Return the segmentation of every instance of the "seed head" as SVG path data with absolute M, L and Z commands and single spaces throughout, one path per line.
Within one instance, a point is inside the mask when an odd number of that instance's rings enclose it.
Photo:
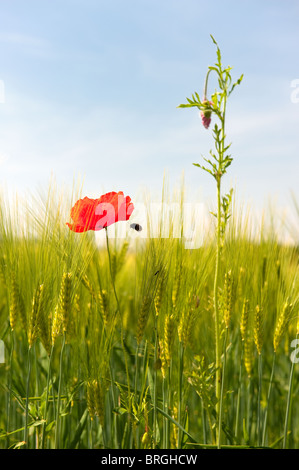
M 258 354 L 260 355 L 262 351 L 263 341 L 263 313 L 261 308 L 257 305 L 255 310 L 254 327 L 254 339 Z
M 244 299 L 241 317 L 240 328 L 241 335 L 242 341 L 245 341 L 248 329 L 249 309 L 249 303 L 248 299 Z
M 43 312 L 42 311 L 42 303 L 43 289 L 44 287 L 42 283 L 37 289 L 33 298 L 32 303 L 32 307 L 30 319 L 29 323 L 28 340 L 29 347 L 31 348 L 36 339 L 37 339 L 40 326 L 41 316 Z
M 282 309 L 277 321 L 273 340 L 274 351 L 276 352 L 283 336 L 285 334 L 288 322 L 292 311 L 293 305 L 289 303 L 286 301 Z
M 72 277 L 72 273 L 64 273 L 62 278 L 62 282 L 61 287 L 59 299 L 59 308 L 62 320 L 63 328 L 64 332 L 66 332 L 69 320 L 71 304 L 71 295 Z
M 223 304 L 224 312 L 224 320 L 226 328 L 229 328 L 232 312 L 232 278 L 231 271 L 229 271 L 225 274 L 224 291 L 224 306 Z

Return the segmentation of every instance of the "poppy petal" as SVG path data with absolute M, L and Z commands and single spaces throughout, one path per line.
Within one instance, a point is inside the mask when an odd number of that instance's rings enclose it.
M 125 197 L 123 191 L 116 192 L 112 191 L 103 195 L 97 199 L 93 199 L 86 197 L 78 200 L 72 208 L 70 213 L 73 224 L 66 223 L 71 230 L 80 233 L 89 230 L 97 231 L 107 227 L 118 221 L 124 221 L 128 220 L 134 210 L 134 206 L 129 196 Z

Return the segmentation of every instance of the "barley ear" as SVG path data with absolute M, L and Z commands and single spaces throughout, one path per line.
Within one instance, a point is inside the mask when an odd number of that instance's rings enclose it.
M 274 352 L 276 352 L 280 343 L 282 338 L 286 331 L 287 325 L 289 321 L 293 306 L 293 305 L 286 301 L 283 306 L 280 314 L 277 320 L 273 340 Z
M 263 343 L 263 312 L 259 305 L 257 305 L 255 310 L 254 325 L 254 339 L 258 354 L 260 355 L 262 351 Z
M 0 280 L 5 288 L 7 288 L 6 271 L 6 255 L 2 255 L 0 259 Z
M 58 304 L 57 304 L 55 308 L 53 317 L 51 333 L 52 346 L 54 346 L 56 338 L 60 335 L 62 334 L 62 320 L 59 309 Z
M 243 344 L 244 352 L 244 363 L 245 367 L 248 377 L 251 377 L 254 359 L 253 354 L 253 345 L 254 341 L 253 337 L 251 324 L 249 314 L 249 301 L 246 299 L 244 299 L 243 304 L 240 324 L 240 328 L 241 336 Z
M 11 329 L 14 330 L 17 324 L 18 317 L 20 319 L 22 328 L 26 331 L 27 329 L 27 320 L 25 306 L 23 298 L 20 292 L 18 284 L 16 278 L 15 272 L 12 272 L 11 275 L 9 293 L 9 318 Z
M 198 308 L 197 301 L 195 307 L 192 303 L 192 301 L 189 297 L 189 301 L 186 307 L 181 316 L 178 329 L 178 333 L 179 339 L 182 344 L 186 348 L 189 343 L 191 342 L 193 333 L 193 329 L 197 311 Z
M 93 392 L 93 387 L 92 382 L 88 381 L 86 385 L 87 391 L 87 406 L 88 410 L 91 420 L 93 420 L 95 415 L 95 404 Z
M 240 327 L 241 337 L 243 342 L 245 341 L 248 329 L 249 311 L 249 303 L 248 299 L 244 299 L 241 316 Z
M 166 373 L 168 365 L 166 361 L 165 352 L 164 339 L 163 337 L 160 341 L 159 339 L 159 349 L 160 353 L 159 354 L 161 362 L 161 371 L 163 379 L 167 378 L 166 377 Z
M 164 332 L 164 344 L 165 360 L 168 367 L 170 366 L 171 359 L 175 334 L 175 319 L 173 314 L 168 314 L 165 319 Z
M 154 302 L 156 314 L 158 316 L 160 312 L 162 301 L 163 296 L 164 292 L 164 278 L 159 276 L 158 283 L 154 299 Z
M 137 342 L 138 346 L 141 343 L 148 319 L 150 310 L 151 302 L 151 298 L 147 295 L 143 297 L 143 298 L 140 311 L 139 312 L 137 323 Z
M 174 277 L 174 282 L 172 292 L 172 298 L 173 308 L 176 308 L 177 304 L 178 297 L 181 284 L 182 272 L 182 263 L 177 261 L 176 263 Z
M 231 271 L 228 271 L 225 275 L 224 287 L 223 298 L 224 303 L 223 304 L 223 309 L 224 320 L 226 328 L 229 328 L 230 322 L 231 321 L 232 309 L 233 284 Z
M 13 274 L 12 272 L 11 278 L 11 282 L 9 294 L 9 317 L 11 330 L 14 330 L 17 321 L 18 303 L 18 296 L 19 298 L 18 291 L 14 272 Z
M 105 425 L 104 424 L 104 393 L 101 385 L 99 381 L 95 380 L 93 380 L 93 391 L 94 411 L 95 415 L 98 416 L 101 426 Z
M 93 288 L 89 280 L 87 275 L 85 274 L 84 274 L 81 279 L 81 281 L 84 286 L 90 293 L 93 298 L 95 296 Z
M 70 316 L 71 304 L 71 297 L 72 277 L 72 273 L 64 273 L 62 278 L 62 282 L 61 287 L 59 299 L 59 308 L 62 321 L 63 329 L 64 332 L 68 331 L 67 330 L 68 325 Z
M 28 340 L 29 348 L 31 348 L 38 336 L 39 329 L 40 323 L 40 318 L 42 307 L 42 299 L 44 286 L 41 284 L 37 288 L 32 301 L 32 308 L 29 323 Z
M 101 290 L 98 295 L 99 305 L 100 312 L 105 326 L 107 326 L 109 321 L 109 306 L 108 295 L 106 290 Z
M 251 377 L 253 365 L 254 358 L 253 353 L 253 339 L 251 334 L 249 333 L 246 338 L 244 342 L 244 361 L 245 367 L 248 377 Z
M 46 314 L 44 307 L 44 302 L 40 310 L 38 326 L 38 334 L 41 341 L 48 355 L 49 357 L 51 353 L 51 320 L 50 316 Z

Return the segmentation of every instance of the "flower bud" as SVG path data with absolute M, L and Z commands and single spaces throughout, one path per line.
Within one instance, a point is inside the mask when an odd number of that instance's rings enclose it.
M 203 126 L 207 129 L 208 129 L 211 122 L 211 117 L 212 111 L 209 109 L 205 109 L 205 107 L 212 106 L 213 104 L 214 103 L 207 101 L 209 100 L 204 100 L 202 103 L 204 107 L 201 111 L 200 114 L 202 120 Z

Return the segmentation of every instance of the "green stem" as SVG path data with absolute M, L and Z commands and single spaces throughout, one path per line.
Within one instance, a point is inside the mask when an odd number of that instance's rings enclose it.
M 239 383 L 238 387 L 237 404 L 236 414 L 235 431 L 235 435 L 238 441 L 239 433 L 239 423 L 240 407 L 241 399 L 242 379 L 242 368 L 243 352 L 243 348 L 241 348 L 241 355 L 239 373 Z
M 215 390 L 216 400 L 216 412 L 217 420 L 219 420 L 221 385 L 221 359 L 220 344 L 219 321 L 219 312 L 218 293 L 219 275 L 220 261 L 221 239 L 221 179 L 219 176 L 217 179 L 217 236 L 216 259 L 215 273 L 214 284 L 214 300 L 215 322 L 215 336 L 216 358 Z M 220 441 L 219 430 L 219 421 L 216 427 L 216 435 L 217 447 Z
M 289 420 L 290 412 L 292 400 L 293 380 L 294 376 L 295 361 L 293 360 L 292 362 L 290 374 L 288 392 L 287 403 L 285 419 L 284 430 L 283 449 L 287 449 L 287 439 Z M 296 335 L 296 340 L 298 339 L 298 335 Z
M 29 401 L 29 387 L 30 383 L 31 367 L 31 349 L 29 346 L 28 351 L 28 370 L 27 377 L 26 392 L 26 396 L 25 415 L 25 421 L 24 434 L 25 448 L 28 448 L 28 421 Z
M 205 413 L 204 404 L 202 399 L 201 397 L 201 402 L 202 420 L 203 437 L 203 441 L 205 445 L 207 442 L 206 424 Z
M 165 412 L 165 416 L 163 418 L 163 449 L 168 449 L 169 447 L 169 421 L 166 416 L 169 412 L 170 408 L 170 387 L 171 367 L 171 363 L 165 372 L 165 377 L 163 377 L 163 389 L 162 387 L 163 395 L 163 411 Z
M 261 443 L 261 400 L 262 380 L 262 356 L 263 355 L 259 354 L 258 359 L 258 373 L 259 377 L 258 386 L 258 395 L 257 399 L 258 401 L 257 406 L 258 404 L 257 411 L 257 430 L 258 444 L 260 447 Z
M 248 377 L 247 396 L 247 432 L 249 441 L 250 441 L 251 431 L 251 422 L 252 412 L 251 408 L 252 402 L 252 381 L 251 377 Z
M 117 406 L 117 403 L 115 393 L 115 383 L 112 365 L 111 364 L 111 357 L 109 361 L 109 366 L 111 381 L 111 391 L 113 407 L 115 410 Z M 120 448 L 119 438 L 118 423 L 118 422 L 116 413 L 113 413 L 114 434 L 114 444 L 117 450 L 118 449 Z
M 136 347 L 135 358 L 135 379 L 134 394 L 135 400 L 137 400 L 138 392 L 138 380 L 139 364 L 139 360 L 138 362 L 139 356 L 139 345 L 138 343 Z M 136 427 L 136 436 L 135 445 L 137 449 L 139 448 L 140 432 L 140 427 L 138 424 Z M 140 398 L 141 400 L 141 395 Z
M 139 360 L 139 344 L 136 345 L 135 360 L 135 384 L 134 388 L 135 398 L 137 397 L 138 385 L 138 381 L 139 363 L 138 358 Z
M 156 368 L 158 356 L 157 354 L 158 348 L 157 350 L 158 345 L 157 324 L 157 317 L 155 314 L 155 326 L 154 324 L 155 333 L 154 358 L 154 383 L 153 410 L 153 446 L 154 450 L 156 448 L 157 440 L 157 366 Z
M 216 425 L 216 438 L 217 446 L 219 449 L 221 437 L 221 425 L 219 422 L 221 386 L 221 363 L 220 340 L 220 335 L 219 328 L 220 322 L 219 317 L 218 294 L 218 289 L 220 268 L 221 246 L 221 225 L 222 221 L 221 200 L 221 181 L 222 175 L 225 144 L 225 128 L 226 98 L 226 93 L 224 93 L 223 102 L 223 110 L 221 118 L 221 138 L 218 155 L 218 171 L 216 175 L 217 187 L 217 237 L 216 260 L 214 284 L 214 298 L 215 320 L 215 332 L 216 354 L 216 382 L 215 386 L 216 400 L 216 414 L 218 421 Z
M 45 404 L 44 421 L 42 432 L 42 449 L 44 449 L 45 443 L 45 439 L 47 420 L 48 406 L 49 394 L 50 382 L 51 372 L 51 368 L 52 356 L 54 347 L 52 345 L 50 355 L 48 359 L 48 364 L 47 383 L 46 400 Z
M 273 380 L 274 376 L 275 366 L 276 357 L 276 353 L 274 351 L 273 355 L 273 359 L 272 368 L 269 385 L 268 390 L 267 399 L 266 403 L 267 403 L 265 411 L 263 427 L 262 444 L 262 446 L 265 446 L 266 436 L 267 421 L 268 415 L 268 411 L 270 398 L 272 387 Z
M 165 413 L 167 413 L 167 398 L 166 383 L 167 381 L 165 377 L 163 377 L 162 382 L 162 398 L 163 402 L 162 404 L 162 408 Z M 163 435 L 162 448 L 165 449 L 167 448 L 166 439 L 166 432 L 167 420 L 164 416 L 163 419 Z
M 170 411 L 172 408 L 171 391 L 171 387 L 172 367 L 172 359 L 168 368 L 167 385 L 167 403 L 165 409 L 168 415 Z M 166 425 L 166 449 L 170 449 L 170 422 L 167 418 Z
M 60 355 L 59 376 L 58 392 L 57 403 L 56 423 L 55 436 L 55 449 L 58 449 L 59 447 L 60 424 L 60 408 L 61 396 L 62 378 L 62 374 L 63 354 L 65 345 L 66 335 L 64 331 Z
M 184 347 L 181 341 L 179 344 L 179 357 L 178 386 L 178 422 L 181 427 L 182 425 L 182 411 L 183 391 L 183 378 L 184 356 Z M 180 427 L 178 429 L 178 437 L 177 448 L 181 450 L 181 447 L 182 431 Z
M 226 328 L 224 344 L 223 353 L 223 366 L 222 371 L 221 390 L 220 399 L 219 416 L 219 420 L 218 427 L 219 425 L 218 432 L 218 449 L 220 449 L 221 445 L 221 439 L 222 419 L 223 403 L 224 387 L 224 383 L 226 364 L 226 349 L 228 334 L 228 328 Z
M 123 328 L 121 312 L 120 305 L 117 293 L 116 291 L 115 282 L 112 270 L 112 264 L 110 250 L 108 232 L 107 227 L 105 227 L 106 239 L 106 244 L 109 262 L 109 266 L 111 281 L 117 306 L 118 314 L 119 312 L 121 331 L 121 343 L 123 351 L 124 356 L 126 373 L 127 379 L 128 390 L 129 404 L 129 415 L 131 412 L 131 402 L 130 381 L 129 372 L 127 358 L 127 354 L 124 343 L 123 332 Z
M 7 433 L 7 448 L 9 448 L 9 441 L 10 443 L 9 437 L 10 427 L 11 407 L 11 394 L 12 374 L 12 363 L 14 347 L 14 332 L 11 328 L 10 330 L 11 342 L 11 348 L 9 358 L 9 369 L 8 386 L 7 407 L 7 427 L 6 425 Z

